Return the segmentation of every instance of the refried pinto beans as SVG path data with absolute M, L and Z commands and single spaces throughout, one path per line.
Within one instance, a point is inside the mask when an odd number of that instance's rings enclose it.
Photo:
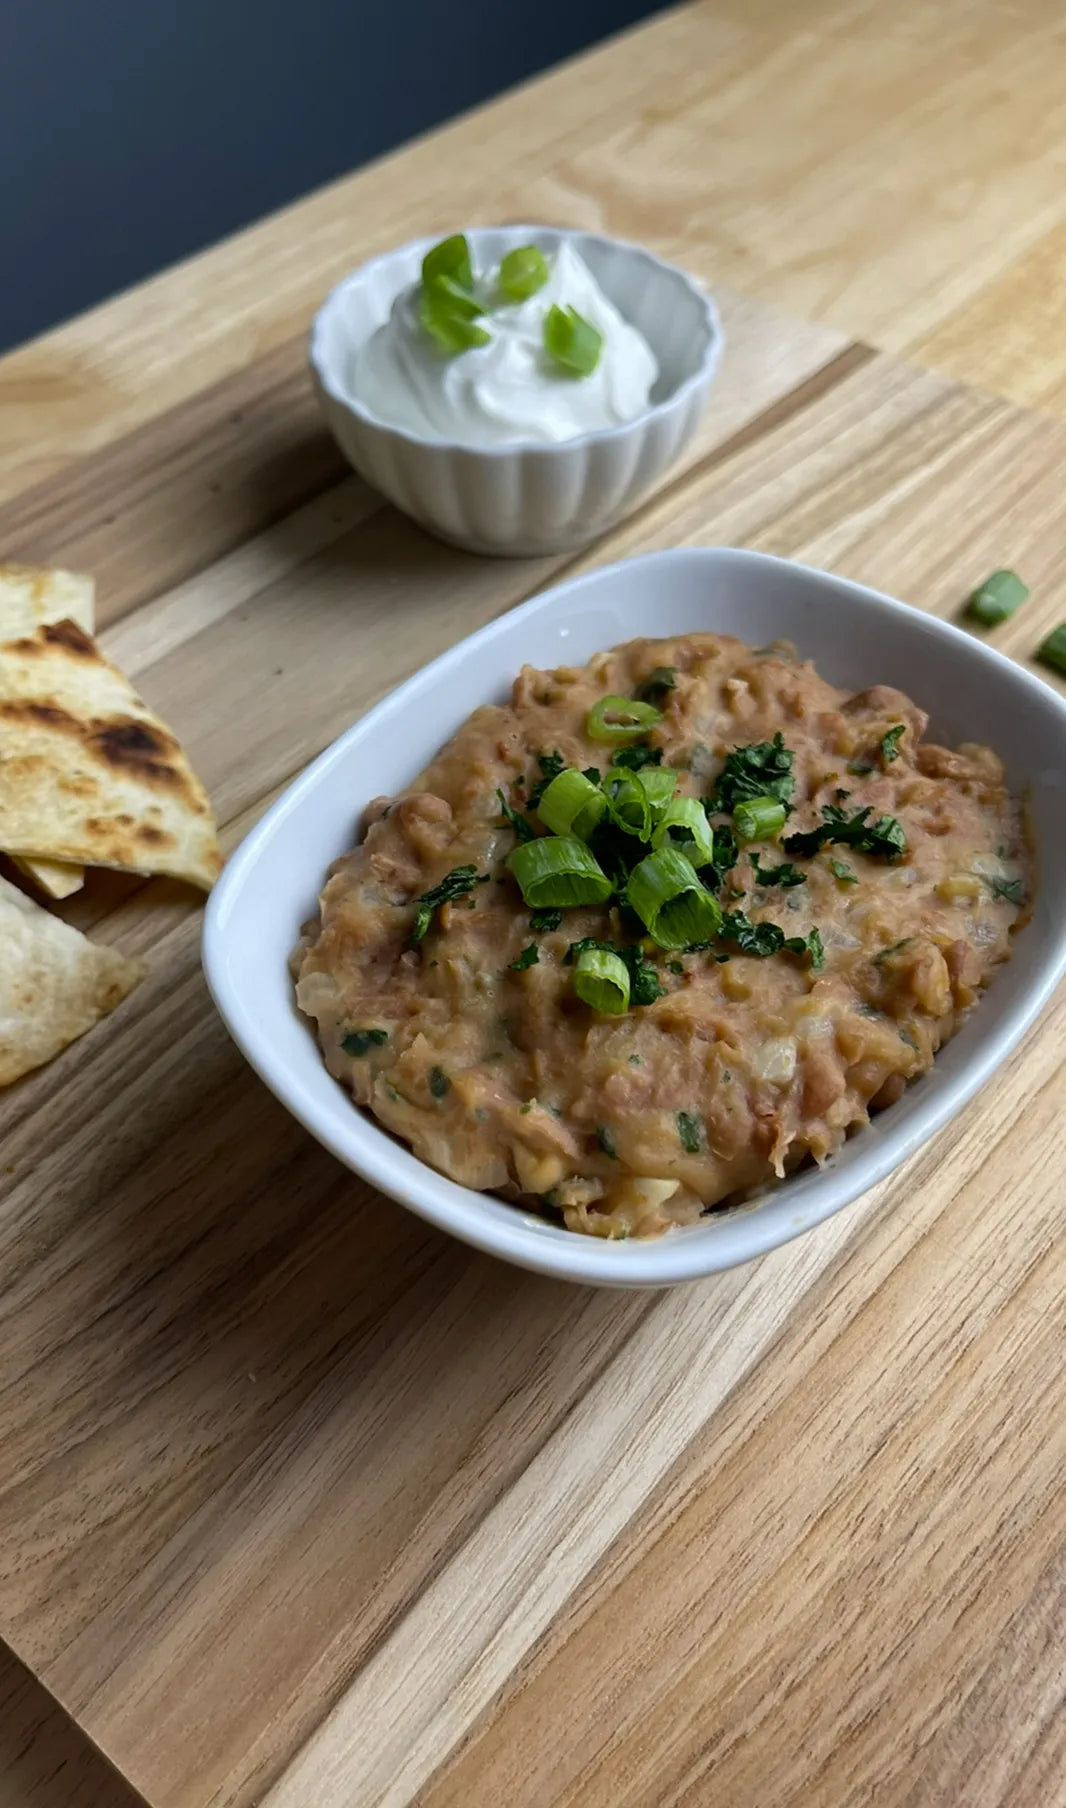
M 878 685 L 853 695 L 835 689 L 785 646 L 754 651 L 732 638 L 695 633 L 670 641 L 633 641 L 578 668 L 521 671 L 509 705 L 479 708 L 406 793 L 371 805 L 364 841 L 335 865 L 293 962 L 300 1008 L 315 1021 L 328 1070 L 425 1162 L 469 1187 L 497 1192 L 576 1231 L 609 1237 L 654 1236 L 754 1193 L 811 1158 L 820 1163 L 930 1065 L 1010 950 L 1031 882 L 1023 820 L 993 751 L 970 744 L 952 750 L 923 741 L 927 718 L 903 693 Z

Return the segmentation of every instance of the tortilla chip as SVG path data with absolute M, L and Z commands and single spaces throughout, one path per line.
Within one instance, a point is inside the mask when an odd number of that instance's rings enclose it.
M 69 618 L 90 635 L 94 629 L 95 584 L 91 577 L 66 571 L 9 564 L 0 566 L 0 642 L 30 634 L 43 624 Z M 48 896 L 60 900 L 75 893 L 84 884 L 84 869 L 76 865 L 52 861 L 19 860 L 15 864 Z
M 0 1085 L 7 1085 L 49 1060 L 115 1008 L 143 976 L 143 967 L 112 948 L 95 944 L 24 895 L 18 888 L 0 877 Z
M 0 849 L 20 859 L 63 861 L 180 878 L 209 889 L 222 867 L 210 803 L 175 737 L 144 703 L 121 672 L 103 657 L 94 641 L 71 621 L 65 619 L 0 645 Z
M 79 865 L 43 859 L 14 858 L 12 863 L 46 895 L 55 900 L 65 899 L 81 889 L 84 883 L 84 868 Z
M 91 577 L 62 570 L 51 570 L 15 564 L 0 564 L 0 642 L 32 633 L 40 625 L 65 619 L 73 620 L 86 634 L 93 634 L 95 625 L 94 612 L 95 586 Z

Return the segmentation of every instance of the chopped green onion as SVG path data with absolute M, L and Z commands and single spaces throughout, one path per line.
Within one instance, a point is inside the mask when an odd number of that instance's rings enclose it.
M 545 316 L 543 326 L 543 344 L 548 357 L 566 375 L 578 380 L 591 375 L 599 361 L 603 344 L 603 335 L 573 308 L 553 305 Z
M 499 267 L 499 285 L 510 301 L 519 302 L 526 300 L 546 284 L 550 274 L 548 264 L 542 252 L 534 245 L 515 248 L 504 256 Z
M 559 836 L 573 835 L 582 840 L 588 839 L 607 809 L 608 801 L 603 792 L 579 771 L 567 768 L 551 780 L 542 793 L 537 806 L 538 813 L 546 826 Z
M 626 888 L 628 901 L 658 945 L 669 950 L 709 940 L 721 927 L 723 914 L 717 900 L 703 886 L 690 862 L 673 849 L 664 847 L 646 857 L 630 873 Z
M 733 811 L 733 825 L 739 840 L 746 842 L 772 838 L 778 835 L 785 822 L 787 812 L 785 803 L 772 796 L 760 796 L 737 803 Z
M 572 837 L 544 837 L 517 846 L 508 857 L 506 864 L 519 884 L 525 902 L 531 909 L 564 908 L 605 902 L 612 890 L 612 883 L 583 842 Z
M 438 1064 L 430 1069 L 429 1081 L 430 1089 L 433 1097 L 440 1100 L 447 1094 L 451 1086 L 450 1080 L 445 1072 Z
M 411 937 L 411 943 L 416 945 L 423 940 L 430 927 L 436 910 L 444 904 L 455 901 L 469 893 L 481 881 L 473 864 L 464 864 L 453 869 L 434 887 L 424 893 L 416 900 L 418 907 Z
M 1066 673 L 1066 624 L 1061 624 L 1047 637 L 1038 649 L 1037 657 L 1041 662 L 1062 673 Z
M 524 971 L 539 963 L 539 951 L 536 943 L 531 943 L 524 948 L 517 958 L 508 964 L 509 970 Z
M 447 278 L 424 284 L 418 303 L 419 323 L 444 355 L 451 356 L 490 343 L 491 334 L 476 323 L 476 315 L 484 311 Z
M 658 819 L 671 802 L 676 788 L 677 774 L 673 769 L 651 764 L 646 764 L 636 771 L 634 775 L 645 794 L 654 818 Z
M 670 692 L 676 688 L 677 673 L 676 668 L 661 666 L 656 668 L 638 685 L 634 694 L 637 699 L 659 705 L 663 703 Z
M 609 695 L 600 699 L 589 712 L 586 723 L 586 732 L 589 738 L 598 742 L 625 744 L 641 738 L 662 719 L 660 710 L 653 705 L 616 695 Z
M 468 242 L 464 234 L 459 233 L 451 236 L 440 242 L 429 251 L 423 259 L 421 270 L 423 282 L 428 283 L 439 277 L 446 276 L 468 291 L 473 287 L 473 272 Z
M 676 773 L 669 769 L 649 765 L 636 771 L 614 765 L 608 772 L 603 782 L 603 788 L 612 820 L 626 833 L 647 841 L 672 796 L 676 783 Z
M 612 1015 L 623 1014 L 628 1008 L 630 993 L 630 978 L 626 965 L 617 954 L 590 948 L 583 951 L 576 960 L 574 984 L 577 995 L 582 1001 L 598 1012 Z
M 683 854 L 697 867 L 714 862 L 714 837 L 703 806 L 697 799 L 689 797 L 675 797 L 668 804 L 662 819 L 652 838 L 652 846 L 656 850 L 664 846 L 673 847 Z
M 986 626 L 996 625 L 1011 617 L 1029 595 L 1028 587 L 1012 570 L 998 570 L 991 574 L 969 599 L 968 612 L 973 619 Z
M 351 1031 L 342 1038 L 341 1047 L 346 1054 L 356 1057 L 366 1056 L 371 1047 L 383 1045 L 388 1039 L 388 1032 L 378 1027 Z

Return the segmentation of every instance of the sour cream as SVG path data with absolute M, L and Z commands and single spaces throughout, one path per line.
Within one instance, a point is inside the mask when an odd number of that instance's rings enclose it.
M 419 283 L 398 295 L 388 319 L 354 354 L 349 374 L 353 396 L 383 422 L 427 437 L 474 447 L 555 443 L 631 421 L 647 408 L 659 366 L 645 338 L 619 314 L 573 247 L 565 242 L 550 261 L 550 279 L 533 295 L 518 304 L 501 300 L 493 271 L 477 279 L 476 292 L 487 313 L 478 322 L 492 335 L 489 344 L 443 357 L 418 322 Z M 599 362 L 589 376 L 577 378 L 561 373 L 544 351 L 543 320 L 552 305 L 575 308 L 604 338 Z

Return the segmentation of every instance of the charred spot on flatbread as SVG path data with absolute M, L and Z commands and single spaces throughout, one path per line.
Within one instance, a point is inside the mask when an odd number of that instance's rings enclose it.
M 176 740 L 149 723 L 129 718 L 94 727 L 89 739 L 90 744 L 105 762 L 137 777 L 147 784 L 164 785 L 171 789 L 189 790 L 182 773 L 174 764 L 175 755 L 180 754 L 180 747 Z
M 69 619 L 64 619 L 58 622 L 46 624 L 43 629 L 43 638 L 47 644 L 64 648 L 79 658 L 93 658 L 97 657 L 95 644 L 91 637 L 82 630 L 77 623 Z

